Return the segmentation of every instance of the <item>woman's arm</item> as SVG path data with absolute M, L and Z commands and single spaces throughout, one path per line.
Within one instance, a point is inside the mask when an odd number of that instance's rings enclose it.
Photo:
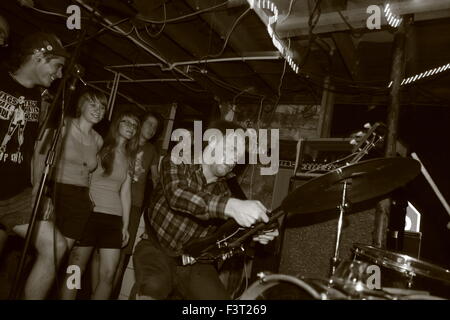
M 157 184 L 159 175 L 158 174 L 158 168 L 156 164 L 152 164 L 150 169 L 151 171 L 151 177 L 154 188 Z
M 123 241 L 122 245 L 125 246 L 129 239 L 128 229 L 129 221 L 129 217 L 131 206 L 131 177 L 128 173 L 127 176 L 123 184 L 122 185 L 120 192 L 120 196 L 122 205 L 122 211 L 123 209 L 122 218 L 123 226 L 122 230 L 123 236 Z

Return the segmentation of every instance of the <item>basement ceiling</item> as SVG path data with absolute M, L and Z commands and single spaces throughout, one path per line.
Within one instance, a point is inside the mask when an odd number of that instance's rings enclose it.
M 11 26 L 11 41 L 16 41 L 33 30 L 51 31 L 57 34 L 70 52 L 75 49 L 80 32 L 66 28 L 66 8 L 73 3 L 81 8 L 81 26 L 87 33 L 77 62 L 86 68 L 84 81 L 106 92 L 110 92 L 116 74 L 121 74 L 116 103 L 134 103 L 144 108 L 150 105 L 177 103 L 194 116 L 208 116 L 222 100 L 237 103 L 259 103 L 264 96 L 265 103 L 320 104 L 325 78 L 329 75 L 337 104 L 387 105 L 389 101 L 389 89 L 394 37 L 397 28 L 388 25 L 386 17 L 382 16 L 380 29 L 369 30 L 365 24 L 369 15 L 366 11 L 368 6 L 376 4 L 382 9 L 388 2 L 375 3 L 371 0 L 328 1 L 298 0 L 273 0 L 278 12 L 278 21 L 272 26 L 277 38 L 292 53 L 293 61 L 299 68 L 296 74 L 274 45 L 267 28 L 268 20 L 273 15 L 273 11 L 261 8 L 263 3 L 270 8 L 272 1 L 218 0 L 124 0 L 97 1 L 35 0 L 33 7 L 22 6 L 27 0 L 1 0 L 0 14 L 6 17 Z M 402 23 L 408 23 L 407 33 L 405 78 L 450 63 L 450 0 L 404 1 L 390 1 L 393 13 L 408 14 Z M 402 87 L 402 104 L 450 105 L 450 69 Z M 91 13 L 96 6 L 96 14 Z

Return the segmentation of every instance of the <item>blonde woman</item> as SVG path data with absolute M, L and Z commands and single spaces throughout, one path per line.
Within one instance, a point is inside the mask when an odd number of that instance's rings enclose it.
M 92 204 L 89 194 L 89 183 L 91 174 L 97 167 L 97 155 L 103 144 L 103 139 L 92 127 L 101 121 L 105 113 L 107 102 L 106 96 L 100 92 L 89 90 L 81 95 L 78 101 L 76 118 L 66 118 L 64 127 L 60 155 L 56 164 L 54 194 L 54 202 L 57 227 L 66 239 L 68 250 L 72 248 L 76 240 L 80 239 L 85 229 L 92 210 Z
M 120 251 L 127 243 L 129 239 L 128 228 L 131 203 L 131 178 L 134 166 L 134 160 L 138 146 L 139 119 L 133 113 L 121 113 L 111 125 L 105 143 L 99 153 L 99 165 L 93 174 L 90 186 L 90 196 L 95 205 L 82 238 L 73 250 L 69 259 L 69 265 L 78 265 L 83 272 L 94 248 L 99 248 L 99 279 L 92 293 L 92 300 L 105 300 L 110 298 L 113 282 L 120 256 Z M 62 299 L 76 299 L 76 290 L 63 287 Z

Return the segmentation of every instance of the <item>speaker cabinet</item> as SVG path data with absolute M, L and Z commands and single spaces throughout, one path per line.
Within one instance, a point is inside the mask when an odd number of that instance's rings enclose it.
M 289 219 L 285 220 L 279 267 L 279 273 L 305 277 L 308 278 L 325 278 L 329 276 L 331 258 L 333 257 L 335 247 L 336 233 L 338 221 L 338 209 L 334 212 L 318 213 L 303 215 L 298 215 L 293 219 Z M 350 259 L 352 254 L 351 249 L 355 243 L 372 244 L 372 237 L 375 213 L 375 208 L 347 214 L 344 216 L 343 227 L 341 235 L 340 251 L 340 256 L 341 260 Z M 300 180 L 296 178 L 291 184 L 291 191 L 308 180 Z

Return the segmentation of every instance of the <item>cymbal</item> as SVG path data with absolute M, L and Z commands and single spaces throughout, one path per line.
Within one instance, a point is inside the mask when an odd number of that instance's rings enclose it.
M 286 197 L 282 203 L 281 207 L 286 212 L 297 214 L 298 213 L 304 214 L 324 211 L 336 208 L 341 204 L 344 182 L 347 181 L 347 202 L 353 204 L 365 201 L 388 193 L 405 184 L 417 176 L 420 171 L 420 163 L 413 159 L 407 158 L 396 157 L 392 158 L 380 158 L 363 161 L 342 167 L 311 180 L 297 188 Z

